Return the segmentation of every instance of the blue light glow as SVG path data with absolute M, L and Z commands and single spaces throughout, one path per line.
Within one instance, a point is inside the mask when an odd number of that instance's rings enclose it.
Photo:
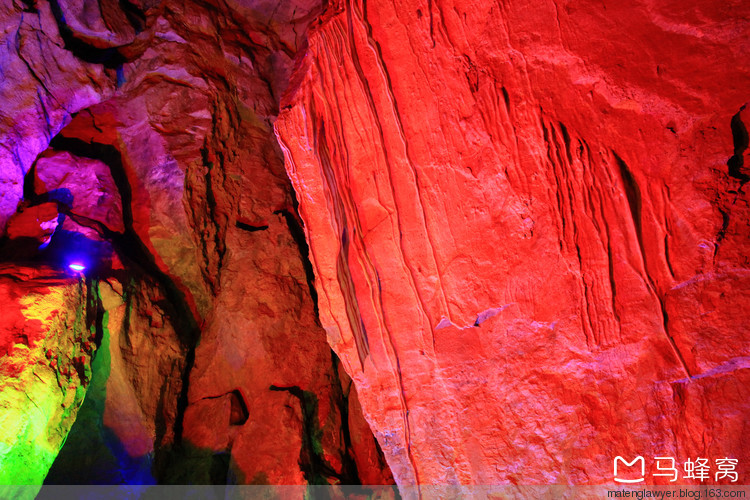
M 86 269 L 86 266 L 80 263 L 70 263 L 68 267 L 72 270 L 77 272 L 81 272 Z

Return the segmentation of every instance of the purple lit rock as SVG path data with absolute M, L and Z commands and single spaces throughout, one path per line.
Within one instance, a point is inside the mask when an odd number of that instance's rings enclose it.
M 5 42 L 0 47 L 0 160 L 0 234 L 16 209 L 23 195 L 23 177 L 38 155 L 48 147 L 50 139 L 56 135 L 69 120 L 71 115 L 98 102 L 114 90 L 116 78 L 114 69 L 109 69 L 100 64 L 89 64 L 78 58 L 71 50 L 67 50 L 48 2 L 36 2 L 33 9 L 26 9 L 22 2 L 2 1 L 0 5 L 0 17 L 2 24 L 0 35 Z
M 132 43 L 135 38 L 135 31 L 125 14 L 120 8 L 117 0 L 104 0 L 100 2 L 96 2 L 89 0 L 71 0 L 58 3 L 59 8 L 68 28 L 72 31 L 72 36 L 77 39 L 99 49 L 112 48 Z
M 75 156 L 67 152 L 49 152 L 37 161 L 35 168 L 34 187 L 35 193 L 39 195 L 47 193 L 53 199 L 70 206 L 72 214 L 99 222 L 112 231 L 123 232 L 122 207 L 119 192 L 107 165 L 100 161 Z

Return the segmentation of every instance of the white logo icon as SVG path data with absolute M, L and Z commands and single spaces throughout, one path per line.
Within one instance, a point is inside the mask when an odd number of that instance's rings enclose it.
M 624 483 L 638 483 L 644 481 L 645 477 L 645 459 L 641 456 L 636 457 L 632 462 L 628 462 L 620 456 L 616 456 L 614 460 L 614 481 Z M 635 465 L 640 460 L 641 477 L 637 479 L 625 479 L 617 477 L 618 473 L 618 461 L 620 461 L 627 467 L 631 467 Z

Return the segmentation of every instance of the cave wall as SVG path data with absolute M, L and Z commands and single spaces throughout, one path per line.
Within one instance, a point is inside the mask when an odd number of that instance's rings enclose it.
M 276 128 L 304 220 L 319 291 L 320 318 L 331 342 L 359 389 L 362 405 L 399 484 L 434 483 L 527 484 L 612 482 L 612 459 L 644 456 L 649 462 L 648 482 L 669 482 L 669 478 L 651 476 L 656 456 L 674 457 L 679 465 L 695 457 L 750 459 L 747 432 L 750 331 L 748 327 L 748 160 L 749 7 L 746 2 L 528 2 L 462 2 L 450 0 L 376 2 L 336 1 L 309 34 L 309 50 L 299 58 Z
M 573 2 L 315 1 L 0 0 L 4 44 L 0 48 L 0 260 L 9 321 L 2 325 L 0 366 L 10 402 L 0 418 L 17 425 L 16 415 L 33 412 L 23 394 L 50 393 L 35 431 L 49 448 L 49 483 L 275 483 L 522 484 L 611 482 L 614 456 L 750 459 L 744 430 L 748 408 L 748 160 L 749 6 L 742 2 Z M 7 452 L 29 454 L 11 427 L 0 460 L 18 465 Z M 38 483 L 47 474 L 48 458 L 24 481 Z M 21 355 L 28 376 L 6 375 Z M 25 296 L 41 306 L 30 324 Z M 77 369 L 60 370 L 59 358 Z M 15 471 L 0 482 L 20 481 Z
M 58 451 L 75 420 L 92 376 L 90 361 L 95 348 L 92 315 L 94 308 L 83 282 L 62 278 L 47 267 L 10 266 L 2 264 L 0 268 L 0 298 L 4 312 L 0 318 L 0 355 L 2 359 L 0 366 L 0 485 L 15 484 L 41 484 Z
M 49 265 L 54 276 L 93 301 L 90 323 L 95 354 L 81 361 L 92 376 L 73 388 L 89 391 L 75 423 L 50 421 L 48 431 L 58 435 L 50 449 L 52 459 L 65 442 L 46 479 L 47 484 L 245 484 L 393 483 L 391 473 L 359 408 L 354 387 L 328 345 L 317 318 L 313 275 L 291 188 L 272 127 L 281 94 L 307 26 L 321 9 L 317 2 L 38 2 L 3 2 L 6 24 L 3 64 L 2 164 L 4 237 L 0 254 L 8 267 Z M 2 417 L 13 419 L 29 409 L 18 407 Z M 8 327 L 9 352 L 20 350 Z M 30 482 L 43 480 L 50 460 Z M 68 269 L 69 263 L 87 267 L 82 273 Z M 11 474 L 2 480 L 11 484 L 21 479 Z

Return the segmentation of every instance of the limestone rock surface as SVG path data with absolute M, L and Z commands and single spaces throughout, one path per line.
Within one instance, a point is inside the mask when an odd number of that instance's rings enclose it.
M 91 378 L 91 359 L 96 347 L 88 315 L 89 307 L 85 284 L 82 280 L 62 275 L 48 268 L 9 266 L 3 264 L 0 268 L 0 298 L 3 313 L 0 320 L 0 485 L 39 485 L 46 475 L 73 424 Z
M 0 214 L 0 230 L 4 229 L 6 223 L 23 197 L 23 179 L 36 158 L 69 120 L 71 115 L 95 103 L 115 88 L 116 70 L 111 65 L 89 64 L 85 47 L 71 45 L 63 18 L 53 12 L 54 6 L 64 2 L 19 2 L 12 0 L 1 0 L 0 5 L 0 39 L 3 45 L 2 68 L 0 75 L 0 100 L 3 104 L 0 114 Z
M 38 205 L 26 206 L 20 206 L 18 212 L 12 215 L 9 221 L 6 230 L 6 235 L 9 240 L 28 240 L 32 245 L 31 250 L 35 250 L 42 246 L 49 244 L 53 235 L 59 224 L 59 215 L 58 205 L 54 202 L 46 202 Z
M 747 482 L 750 357 L 749 167 L 750 5 L 742 0 L 681 2 L 396 0 L 392 2 L 292 0 L 0 0 L 0 295 L 3 305 L 0 368 L 3 461 L 46 451 L 23 481 L 39 483 L 67 433 L 67 441 L 46 478 L 49 483 L 495 484 L 612 483 L 615 456 L 648 458 L 648 483 L 660 483 L 653 457 L 738 459 L 739 483 Z
M 26 199 L 8 203 L 10 214 L 25 206 L 60 209 L 60 223 L 47 248 L 33 255 L 22 255 L 7 246 L 0 248 L 0 259 L 14 266 L 27 259 L 65 271 L 70 264 L 82 266 L 93 305 L 92 319 L 98 353 L 93 360 L 90 393 L 47 479 L 47 484 L 104 483 L 263 483 L 278 484 L 393 483 L 393 477 L 358 407 L 354 388 L 333 354 L 317 319 L 313 276 L 293 194 L 273 130 L 280 95 L 287 86 L 294 56 L 304 44 L 306 28 L 323 10 L 318 2 L 103 2 L 44 1 L 6 6 L 14 15 L 46 20 L 60 50 L 60 79 L 39 82 L 21 74 L 3 83 L 3 91 L 14 91 L 2 130 L 24 154 L 1 168 Z M 37 93 L 61 104 L 53 120 L 30 107 Z M 52 122 L 43 136 L 31 127 L 16 140 L 11 136 L 18 119 L 38 127 Z M 88 92 L 88 99 L 66 104 L 65 95 Z M 30 67 L 50 62 L 35 54 Z M 8 46 L 10 61 L 20 55 Z M 84 68 L 66 67 L 68 59 Z
M 45 196 L 62 204 L 73 214 L 101 224 L 111 231 L 120 232 L 124 231 L 120 196 L 108 166 L 102 162 L 85 158 L 79 158 L 66 152 L 58 153 L 54 152 L 49 155 L 40 157 L 34 165 L 34 191 L 37 196 Z
M 358 390 L 362 406 L 399 484 L 470 483 L 611 483 L 614 457 L 645 456 L 649 461 L 646 481 L 658 483 L 653 456 L 674 457 L 679 465 L 699 457 L 750 462 L 747 426 L 750 337 L 748 306 L 749 249 L 746 104 L 750 85 L 748 3 L 700 2 L 681 7 L 669 2 L 472 2 L 449 0 L 376 2 L 334 2 L 309 34 L 307 51 L 300 55 L 275 128 L 299 202 L 319 289 L 321 322 Z

